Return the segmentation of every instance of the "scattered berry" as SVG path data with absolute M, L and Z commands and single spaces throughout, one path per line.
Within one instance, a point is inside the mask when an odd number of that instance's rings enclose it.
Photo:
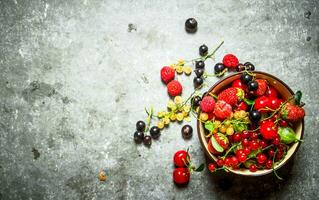
M 228 54 L 224 56 L 223 61 L 224 66 L 229 68 L 233 68 L 237 67 L 239 63 L 238 59 L 235 55 L 231 54 Z
M 243 71 L 247 68 L 242 64 L 238 64 L 237 68 L 236 66 L 236 71 L 239 72 Z
M 210 163 L 208 166 L 209 171 L 214 172 L 216 169 L 216 165 L 214 163 Z
M 253 165 L 250 165 L 249 170 L 251 172 L 256 172 L 257 170 L 257 166 L 255 164 L 251 164 Z
M 185 28 L 186 32 L 191 33 L 195 33 L 197 30 L 198 23 L 197 23 L 196 19 L 192 18 L 190 18 L 186 20 L 185 24 Z
M 243 90 L 238 88 L 231 87 L 222 91 L 218 96 L 218 100 L 224 101 L 232 106 L 236 104 L 238 101 L 242 99 L 244 95 L 244 91 Z
M 251 81 L 253 77 L 247 73 L 243 73 L 240 78 L 240 79 L 242 83 L 247 84 Z
M 225 68 L 225 67 L 222 63 L 218 63 L 214 66 L 214 70 L 215 74 L 219 74 L 223 72 Z
M 203 78 L 199 77 L 194 77 L 193 81 L 194 85 L 195 88 L 199 88 L 203 83 Z
M 192 136 L 193 132 L 193 128 L 189 125 L 184 125 L 181 130 L 182 136 L 184 139 L 190 139 Z
M 173 80 L 167 84 L 167 90 L 169 95 L 173 97 L 180 95 L 182 92 L 182 88 L 183 90 L 182 86 L 179 81 L 175 80 Z
M 199 55 L 202 56 L 206 56 L 208 53 L 208 47 L 204 44 L 200 46 L 199 49 Z
M 204 70 L 200 68 L 199 69 L 195 69 L 194 71 L 197 77 L 199 77 L 199 78 L 203 76 L 204 72 Z
M 202 100 L 200 96 L 194 96 L 191 101 L 191 103 L 193 107 L 194 108 L 198 107 L 200 104 L 201 100 Z
M 178 184 L 179 185 L 183 185 L 188 183 L 190 179 L 190 173 L 188 169 L 189 168 L 176 168 L 173 173 L 173 179 L 174 183 Z
M 256 123 L 259 122 L 260 118 L 261 120 L 261 115 L 259 111 L 255 110 L 253 110 L 249 112 L 249 118 L 252 122 Z
M 190 161 L 190 157 L 188 153 L 184 150 L 181 150 L 177 151 L 174 155 L 174 156 L 173 160 L 176 167 L 186 167 L 188 164 L 189 159 Z
M 244 62 L 244 65 L 248 71 L 254 71 L 255 70 L 255 66 L 251 63 L 250 62 L 246 62 L 245 64 Z
M 257 162 L 260 164 L 264 164 L 266 162 L 267 158 L 268 157 L 264 154 L 262 153 L 260 154 L 259 154 L 255 157 L 257 157 Z
M 166 84 L 173 80 L 175 76 L 175 72 L 174 69 L 168 66 L 164 66 L 161 70 L 161 77 L 162 81 Z
M 151 146 L 152 142 L 152 140 L 151 136 L 147 135 L 145 137 L 144 135 L 143 142 L 145 146 Z
M 254 91 L 258 89 L 258 82 L 253 80 L 251 81 L 247 84 L 247 86 L 249 91 Z

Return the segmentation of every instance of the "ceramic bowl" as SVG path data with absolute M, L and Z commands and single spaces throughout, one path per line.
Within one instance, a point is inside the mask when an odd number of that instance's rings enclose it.
M 256 74 L 256 78 L 260 79 L 264 79 L 268 81 L 269 85 L 273 86 L 278 92 L 284 101 L 290 97 L 294 94 L 292 90 L 282 81 L 276 77 L 272 75 L 263 72 L 255 71 L 254 74 Z M 212 93 L 216 94 L 220 93 L 223 89 L 227 88 L 233 81 L 240 78 L 241 72 L 231 75 L 221 80 L 211 87 L 208 92 L 212 92 Z M 208 141 L 205 135 L 204 124 L 198 120 L 197 122 L 198 136 L 202 146 L 207 156 L 212 160 L 217 161 L 217 157 L 208 151 Z M 229 168 L 229 171 L 235 174 L 247 176 L 258 176 L 265 175 L 271 173 L 273 169 L 267 169 L 259 170 L 255 172 L 250 172 L 249 169 L 238 169 L 234 170 Z M 276 164 L 273 168 L 276 170 L 283 166 L 290 160 L 297 151 L 300 145 L 300 142 L 295 142 L 289 149 L 286 156 L 281 162 Z M 294 129 L 298 139 L 302 140 L 304 129 L 304 120 L 294 124 L 293 130 Z

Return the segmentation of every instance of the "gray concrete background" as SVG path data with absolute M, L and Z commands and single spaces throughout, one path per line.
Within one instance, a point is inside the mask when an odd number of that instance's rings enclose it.
M 168 1 L 156 0 L 134 1 L 100 1 L 94 0 L 46 1 L 0 0 L 0 199 L 220 199 L 318 199 L 318 163 L 318 109 L 319 69 L 318 65 L 319 43 L 319 4 L 317 0 L 301 1 L 246 1 L 228 0 L 222 1 L 192 0 Z M 180 134 L 181 124 L 172 124 L 150 148 L 134 144 L 132 139 L 135 123 L 138 119 L 145 119 L 144 107 L 152 105 L 158 110 L 165 108 L 168 97 L 159 77 L 160 67 L 182 58 L 188 59 L 197 57 L 199 46 L 204 43 L 212 48 L 224 39 L 226 44 L 216 53 L 216 61 L 206 61 L 207 70 L 213 73 L 213 64 L 229 52 L 235 53 L 242 62 L 252 61 L 258 70 L 269 72 L 282 79 L 295 90 L 303 90 L 307 113 L 305 120 L 305 140 L 289 169 L 284 171 L 285 181 L 276 181 L 273 177 L 248 179 L 222 174 L 211 176 L 206 170 L 202 173 L 193 175 L 187 188 L 177 188 L 172 182 L 172 156 L 176 150 L 189 147 L 193 161 L 197 163 L 206 162 L 196 135 L 189 141 L 184 141 Z M 192 36 L 184 31 L 184 21 L 190 17 L 195 17 L 199 23 L 198 32 Z M 191 93 L 192 77 L 178 76 L 185 88 L 184 97 Z M 107 174 L 107 181 L 100 183 L 96 177 L 103 168 Z M 208 83 L 213 84 L 218 79 L 212 78 Z M 191 123 L 195 128 L 195 119 Z

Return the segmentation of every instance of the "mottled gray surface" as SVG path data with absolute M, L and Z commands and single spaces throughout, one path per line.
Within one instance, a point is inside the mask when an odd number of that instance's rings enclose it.
M 0 195 L 0 199 L 225 199 L 318 199 L 318 165 L 318 111 L 319 69 L 318 65 L 319 45 L 319 4 L 317 0 L 301 1 L 248 1 L 228 0 L 222 1 L 192 0 L 168 1 L 151 0 L 139 1 L 102 1 L 94 0 L 50 1 L 0 0 Z M 144 107 L 154 105 L 156 109 L 164 109 L 168 97 L 158 75 L 161 66 L 175 61 L 180 58 L 188 59 L 197 57 L 198 46 L 204 43 L 212 48 L 224 39 L 226 43 L 216 55 L 216 60 L 220 60 L 225 53 L 233 52 L 243 61 L 252 61 L 259 70 L 275 74 L 295 90 L 303 90 L 307 108 L 305 140 L 294 161 L 285 172 L 286 180 L 280 183 L 272 178 L 244 179 L 221 174 L 212 176 L 206 171 L 200 174 L 194 174 L 188 188 L 177 188 L 172 182 L 172 156 L 176 150 L 190 146 L 192 158 L 195 163 L 205 162 L 205 158 L 196 135 L 189 141 L 184 141 L 180 134 L 181 125 L 173 123 L 149 149 L 133 143 L 132 139 L 135 123 L 138 119 L 145 119 Z M 192 16 L 200 22 L 198 32 L 192 36 L 184 31 L 184 20 Z M 191 92 L 192 82 L 190 77 L 179 76 L 185 88 L 184 97 Z M 97 175 L 104 168 L 108 177 L 106 182 L 98 182 Z M 207 70 L 212 72 L 213 62 L 207 61 Z M 217 79 L 211 78 L 209 84 L 214 83 Z M 191 124 L 195 127 L 195 119 Z

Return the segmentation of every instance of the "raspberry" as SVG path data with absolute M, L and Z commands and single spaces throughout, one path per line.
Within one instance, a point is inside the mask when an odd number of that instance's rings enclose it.
M 164 66 L 161 70 L 161 77 L 162 81 L 166 84 L 170 82 L 170 81 L 174 79 L 175 75 L 175 73 L 174 69 L 170 68 L 172 67 Z
M 205 96 L 202 100 L 200 104 L 200 107 L 203 112 L 209 113 L 213 111 L 214 110 L 215 102 L 214 98 L 211 96 Z
M 230 68 L 234 68 L 238 66 L 239 62 L 238 58 L 234 55 L 232 54 L 228 54 L 224 56 L 223 61 L 224 66 Z
M 180 95 L 182 92 L 182 88 L 183 90 L 182 86 L 179 81 L 175 80 L 173 80 L 167 84 L 167 90 L 170 96 L 173 97 Z
M 224 119 L 230 116 L 232 112 L 232 108 L 231 105 L 230 105 L 224 101 L 222 100 L 220 100 L 216 102 L 214 109 L 214 113 L 216 117 L 220 119 Z

